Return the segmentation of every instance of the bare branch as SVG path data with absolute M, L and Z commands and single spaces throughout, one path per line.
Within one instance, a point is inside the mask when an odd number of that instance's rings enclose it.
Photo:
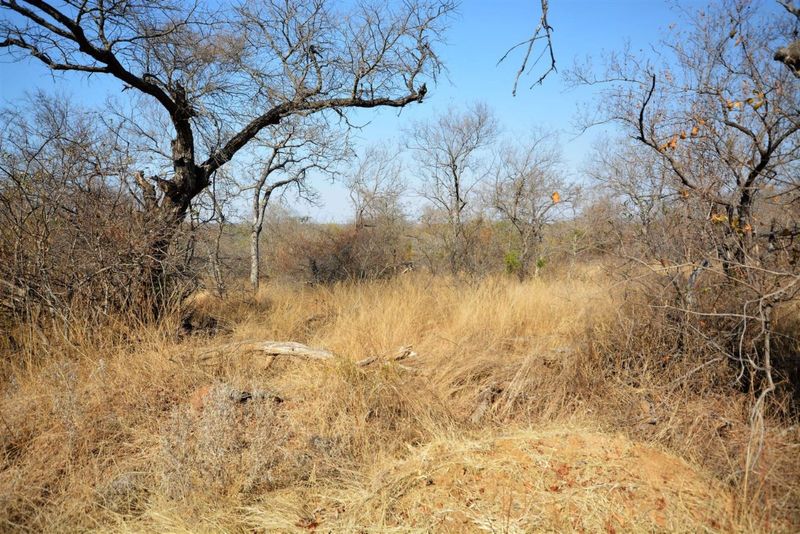
M 546 53 L 549 59 L 548 67 L 537 79 L 530 88 L 543 83 L 546 77 L 551 73 L 556 71 L 556 60 L 553 48 L 552 37 L 553 28 L 549 25 L 548 21 L 549 5 L 548 0 L 540 0 L 541 12 L 539 22 L 530 38 L 510 48 L 498 61 L 498 65 L 508 57 L 510 53 L 519 48 L 525 46 L 526 48 L 521 64 L 515 76 L 512 95 L 516 96 L 517 89 L 520 78 L 527 70 L 531 70 L 537 66 Z M 537 42 L 543 40 L 545 43 L 544 48 L 528 67 L 528 63 L 531 59 L 531 55 Z

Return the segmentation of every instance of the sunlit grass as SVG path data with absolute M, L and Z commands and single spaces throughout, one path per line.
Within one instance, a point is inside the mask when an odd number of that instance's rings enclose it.
M 65 341 L 54 334 L 26 343 L 27 359 L 8 363 L 1 401 L 0 525 L 3 529 L 183 532 L 332 530 L 346 532 L 372 527 L 382 530 L 568 529 L 697 530 L 789 530 L 797 518 L 796 435 L 771 429 L 758 502 L 740 503 L 739 477 L 747 426 L 744 396 L 703 386 L 702 376 L 684 387 L 666 387 L 650 345 L 659 328 L 633 338 L 624 325 L 642 318 L 631 316 L 619 291 L 596 269 L 584 268 L 523 284 L 504 276 L 471 283 L 416 274 L 378 282 L 330 286 L 268 285 L 255 298 L 235 293 L 225 300 L 198 294 L 193 305 L 220 320 L 220 334 L 177 338 L 174 325 L 92 333 Z M 292 340 L 333 351 L 331 362 L 269 356 L 237 348 L 237 340 Z M 659 488 L 640 478 L 675 469 L 685 470 L 686 484 Z M 620 489 L 638 486 L 649 488 L 619 512 Z M 617 352 L 630 355 L 633 346 L 639 360 L 633 371 L 614 363 Z M 566 468 L 578 486 L 551 491 Z M 697 500 L 710 499 L 715 518 L 698 511 Z M 416 354 L 397 362 L 392 358 L 404 346 Z M 495 497 L 481 495 L 480 484 L 492 485 Z M 584 445 L 560 450 L 570 439 Z M 437 502 L 450 512 L 435 515 Z M 373 357 L 369 366 L 355 363 Z

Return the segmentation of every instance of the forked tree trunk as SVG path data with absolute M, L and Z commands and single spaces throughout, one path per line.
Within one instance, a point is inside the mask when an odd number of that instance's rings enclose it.
M 142 190 L 145 212 L 145 224 L 151 225 L 152 230 L 147 234 L 151 237 L 146 246 L 147 258 L 142 264 L 141 281 L 143 285 L 143 298 L 148 301 L 152 320 L 159 320 L 171 305 L 185 298 L 183 289 L 175 286 L 179 274 L 172 263 L 170 248 L 179 232 L 191 205 L 191 200 L 199 194 L 209 183 L 209 177 L 205 171 L 194 163 L 194 140 L 187 117 L 173 120 L 177 134 L 172 143 L 174 177 L 171 181 L 156 179 L 156 183 L 164 196 L 158 204 L 155 185 L 145 180 L 142 173 L 137 173 L 136 180 Z
M 258 291 L 260 283 L 261 272 L 260 265 L 260 238 L 263 228 L 266 211 L 272 193 L 276 188 L 284 186 L 286 182 L 279 182 L 271 185 L 262 191 L 263 184 L 255 189 L 252 201 L 252 221 L 250 241 L 251 248 L 250 257 L 250 281 L 252 290 L 254 294 Z

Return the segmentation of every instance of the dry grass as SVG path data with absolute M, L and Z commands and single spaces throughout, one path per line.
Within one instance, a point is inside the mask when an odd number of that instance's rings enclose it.
M 195 306 L 221 319 L 230 335 L 176 340 L 170 327 L 119 332 L 55 342 L 54 336 L 32 336 L 5 366 L 1 400 L 0 530 L 39 531 L 71 530 L 179 532 L 256 531 L 403 531 L 546 530 L 793 531 L 800 525 L 798 431 L 773 421 L 757 479 L 744 502 L 741 471 L 747 437 L 747 398 L 724 386 L 724 372 L 708 368 L 688 375 L 696 361 L 657 367 L 659 328 L 644 325 L 649 318 L 595 272 L 584 269 L 556 279 L 524 283 L 497 278 L 470 285 L 420 276 L 367 284 L 326 287 L 267 287 L 256 299 L 196 297 Z M 231 348 L 231 342 L 246 339 L 291 340 L 328 348 L 337 355 L 333 362 L 275 358 Z M 387 357 L 411 344 L 418 357 L 394 363 Z M 378 361 L 360 368 L 354 362 L 375 355 Z
M 329 488 L 316 498 L 316 507 L 294 510 L 295 515 L 335 531 L 359 531 L 371 525 L 382 530 L 401 530 L 457 532 L 482 530 L 493 532 L 613 531 L 618 530 L 692 532 L 731 530 L 732 498 L 722 485 L 673 456 L 622 438 L 561 425 L 555 428 L 468 440 L 455 436 L 439 439 L 419 449 L 409 458 L 389 468 L 377 467 L 360 488 Z M 284 527 L 270 512 L 274 506 L 303 502 L 294 488 L 268 496 L 266 502 L 250 508 L 248 521 L 255 529 L 278 530 Z

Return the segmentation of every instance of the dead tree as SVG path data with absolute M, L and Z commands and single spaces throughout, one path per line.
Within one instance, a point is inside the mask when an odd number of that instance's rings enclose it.
M 397 151 L 390 148 L 369 147 L 358 158 L 358 164 L 347 180 L 350 199 L 354 212 L 353 217 L 355 249 L 354 254 L 358 265 L 358 278 L 377 278 L 397 273 L 403 264 L 407 265 L 411 262 L 409 247 L 404 246 L 404 236 L 407 226 L 402 198 L 407 189 L 402 173 L 402 168 L 396 156 Z
M 539 20 L 530 37 L 510 48 L 498 61 L 498 65 L 508 58 L 511 53 L 520 48 L 524 49 L 523 58 L 514 80 L 512 95 L 516 96 L 519 81 L 523 74 L 529 73 L 538 66 L 544 57 L 547 62 L 547 68 L 540 74 L 531 87 L 542 84 L 549 74 L 556 72 L 556 59 L 553 46 L 553 27 L 548 23 L 549 9 L 549 0 L 540 0 L 540 13 Z M 542 50 L 537 49 L 538 43 L 543 43 Z

